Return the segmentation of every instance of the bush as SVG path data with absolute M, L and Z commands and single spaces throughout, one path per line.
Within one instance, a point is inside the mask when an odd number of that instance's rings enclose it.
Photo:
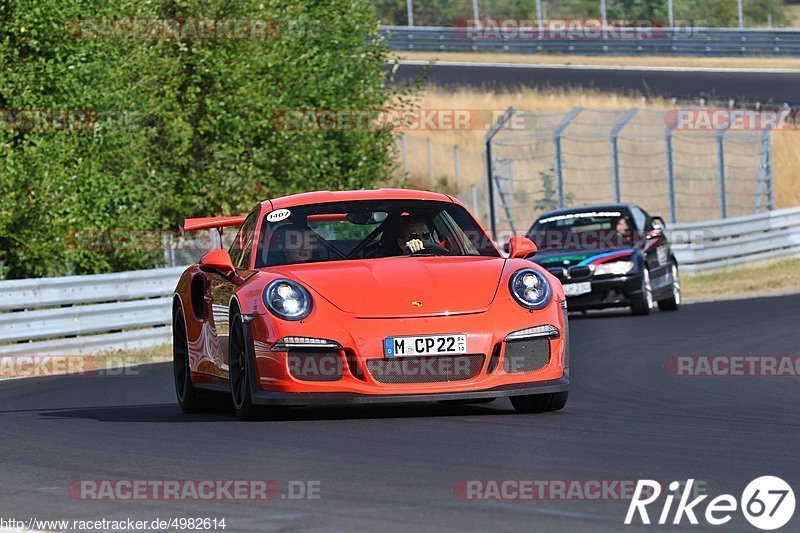
M 0 1 L 0 110 L 86 110 L 96 118 L 90 127 L 57 131 L 19 128 L 9 113 L 0 116 L 8 123 L 0 129 L 0 258 L 8 278 L 104 272 L 157 266 L 163 257 L 160 251 L 95 250 L 75 245 L 68 237 L 76 232 L 176 229 L 183 217 L 247 213 L 259 200 L 305 190 L 370 187 L 389 178 L 393 143 L 391 131 L 284 131 L 273 118 L 283 110 L 312 109 L 378 110 L 393 96 L 385 81 L 386 46 L 376 36 L 379 28 L 373 9 L 366 3 L 337 0 L 266 0 L 260 1 L 184 0 L 158 3 L 42 0 Z M 78 24 L 77 19 L 273 19 L 280 30 L 273 38 L 249 40 L 198 39 L 122 40 L 75 38 L 73 34 L 91 27 Z

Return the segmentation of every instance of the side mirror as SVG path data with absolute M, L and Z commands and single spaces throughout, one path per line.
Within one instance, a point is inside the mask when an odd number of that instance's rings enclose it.
M 232 263 L 232 261 L 227 251 L 222 249 L 215 249 L 208 252 L 201 257 L 198 264 L 201 270 L 208 272 L 209 271 L 217 272 L 227 278 L 231 277 L 235 273 L 235 269 Z
M 536 253 L 538 249 L 536 245 L 532 241 L 525 237 L 512 237 L 508 242 L 510 258 L 514 259 L 517 258 L 524 258 Z

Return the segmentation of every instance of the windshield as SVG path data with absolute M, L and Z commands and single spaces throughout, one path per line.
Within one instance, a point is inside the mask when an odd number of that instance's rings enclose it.
M 634 242 L 635 231 L 629 212 L 625 210 L 591 211 L 566 213 L 544 217 L 538 220 L 530 230 L 528 237 L 535 242 L 540 249 L 555 249 L 586 250 L 630 247 Z
M 358 259 L 376 259 L 411 255 L 482 256 L 500 257 L 498 253 L 479 225 L 462 206 L 446 202 L 397 200 L 374 200 L 326 203 L 275 210 L 265 215 L 257 251 L 256 268 L 278 265 Z

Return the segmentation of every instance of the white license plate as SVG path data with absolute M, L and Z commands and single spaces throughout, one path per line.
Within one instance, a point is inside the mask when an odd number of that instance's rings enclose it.
M 566 296 L 578 296 L 592 292 L 591 291 L 591 282 L 583 282 L 581 283 L 577 283 L 567 284 L 563 285 Z
M 461 355 L 467 353 L 467 336 L 462 334 L 457 335 L 445 335 L 398 337 L 386 338 L 384 342 L 385 354 L 386 357 L 427 356 L 444 355 Z

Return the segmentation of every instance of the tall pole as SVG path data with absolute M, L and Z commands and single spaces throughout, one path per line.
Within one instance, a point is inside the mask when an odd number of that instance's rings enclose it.
M 541 37 L 543 30 L 543 25 L 544 23 L 542 13 L 542 0 L 536 0 L 536 13 L 539 35 Z
M 606 0 L 601 0 L 600 8 L 601 12 L 601 24 L 603 28 L 605 28 L 607 24 L 607 17 Z
M 479 15 L 478 0 L 473 0 L 472 4 L 473 10 L 473 19 L 476 21 L 480 20 L 479 19 Z
M 673 0 L 668 0 L 668 18 L 669 26 L 670 28 L 674 28 L 674 9 Z
M 408 27 L 413 27 L 414 25 L 413 12 L 413 0 L 407 0 L 407 23 Z
M 743 0 L 738 0 L 738 13 L 739 25 L 739 29 L 742 30 L 744 29 L 744 25 L 743 6 Z

